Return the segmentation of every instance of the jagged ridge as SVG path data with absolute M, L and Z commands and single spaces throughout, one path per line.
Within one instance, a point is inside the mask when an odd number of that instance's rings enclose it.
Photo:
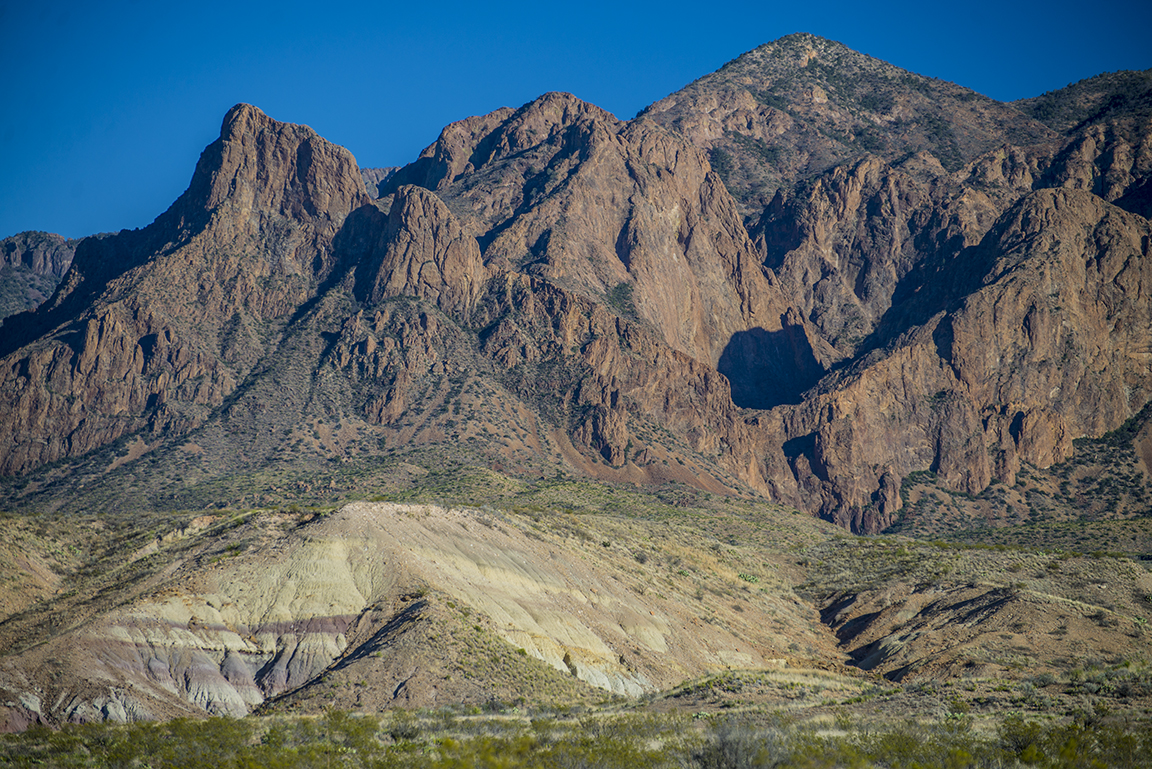
M 393 173 L 372 202 L 353 158 L 304 127 L 282 124 L 243 104 L 226 115 L 220 139 L 206 150 L 187 193 L 147 229 L 82 243 L 72 269 L 50 304 L 13 326 L 1 386 L 10 405 L 2 472 L 24 472 L 134 435 L 178 466 L 151 486 L 150 503 L 212 475 L 210 459 L 237 473 L 276 463 L 332 415 L 343 424 L 339 439 L 318 440 L 321 453 L 363 457 L 408 444 L 447 445 L 497 426 L 517 445 L 482 442 L 479 455 L 536 473 L 557 465 L 610 478 L 647 481 L 678 478 L 716 490 L 749 489 L 867 531 L 885 527 L 899 509 L 899 480 L 913 470 L 935 469 L 952 488 L 978 492 L 993 478 L 1010 481 L 1020 461 L 1044 466 L 1068 457 L 1073 439 L 1114 428 L 1147 402 L 1147 221 L 1104 201 L 1138 210 L 1149 172 L 1149 140 L 1096 123 L 1065 139 L 1010 106 L 896 69 L 819 38 L 792 36 L 757 49 L 625 123 L 565 93 L 453 124 L 412 164 Z M 736 111 L 745 126 L 788 119 L 815 138 L 802 165 L 760 157 L 759 167 L 787 182 L 756 214 L 756 195 L 733 198 L 708 158 L 719 141 L 744 141 L 712 130 Z M 890 144 L 873 148 L 826 140 L 845 121 L 884 127 Z M 1056 277 L 1021 294 L 1017 275 L 1035 271 Z M 452 418 L 465 391 L 477 393 L 467 426 Z M 893 103 L 873 104 L 861 94 L 878 77 Z M 922 133 L 946 118 L 950 139 L 943 144 Z M 1025 373 L 1005 377 L 1006 358 Z

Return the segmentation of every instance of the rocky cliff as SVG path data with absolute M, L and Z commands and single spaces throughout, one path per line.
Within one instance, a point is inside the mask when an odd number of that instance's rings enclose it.
M 929 469 L 949 488 L 970 493 L 1012 478 L 1023 463 L 1044 467 L 1069 457 L 1074 439 L 1114 430 L 1150 398 L 1147 187 L 1152 161 L 1152 132 L 1142 106 L 1148 78 L 1072 86 L 1064 112 L 1058 93 L 1016 107 L 895 68 L 818 38 L 798 34 L 757 49 L 625 122 L 566 93 L 451 124 L 413 163 L 379 180 L 374 201 L 352 156 L 301 126 L 282 124 L 243 104 L 228 112 L 218 141 L 206 148 L 187 193 L 146 229 L 82 243 L 58 292 L 39 312 L 16 319 L 3 340 L 4 474 L 27 473 L 50 461 L 76 460 L 73 483 L 103 483 L 109 471 L 150 456 L 128 483 L 146 504 L 171 504 L 222 476 L 425 450 L 531 474 L 573 472 L 636 482 L 679 480 L 716 491 L 761 494 L 867 532 L 888 527 L 900 511 L 902 478 Z
M 50 296 L 71 263 L 77 242 L 54 234 L 30 231 L 22 233 L 0 240 L 0 321 L 19 312 L 35 309 Z
M 383 167 L 379 168 L 360 168 L 361 175 L 368 193 L 373 198 L 379 197 L 381 187 L 384 186 L 391 177 L 398 169 L 398 167 Z

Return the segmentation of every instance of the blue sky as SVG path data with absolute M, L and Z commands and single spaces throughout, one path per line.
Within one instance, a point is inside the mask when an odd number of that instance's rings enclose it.
M 752 48 L 793 32 L 812 32 L 912 71 L 959 83 L 1002 101 L 1035 95 L 1105 71 L 1152 68 L 1152 4 L 1144 0 L 1081 2 L 964 2 L 940 12 L 921 2 L 672 2 L 496 3 L 292 2 L 73 2 L 0 0 L 0 237 L 34 228 L 74 237 L 147 225 L 186 188 L 201 149 L 217 137 L 224 112 L 236 102 L 251 102 L 276 119 L 310 125 L 326 138 L 349 148 L 363 166 L 399 165 L 411 160 L 451 121 L 528 101 L 547 90 L 569 91 L 624 118 Z

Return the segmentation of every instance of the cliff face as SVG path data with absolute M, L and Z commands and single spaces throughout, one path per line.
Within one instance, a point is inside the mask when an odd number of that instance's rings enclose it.
M 49 297 L 70 265 L 78 241 L 53 234 L 31 231 L 22 233 L 0 240 L 0 321 L 19 312 L 35 309 Z
M 76 241 L 57 235 L 41 232 L 25 232 L 3 239 L 0 243 L 0 264 L 6 267 L 23 267 L 39 275 L 50 275 L 58 279 L 63 276 L 71 262 Z
M 314 294 L 333 269 L 332 239 L 351 209 L 368 201 L 352 155 L 320 139 L 311 129 L 274 122 L 253 107 L 241 104 L 226 115 L 219 140 L 204 150 L 188 191 L 148 228 L 81 242 L 70 269 L 52 299 L 33 315 L 20 317 L 5 336 L 0 386 L 6 404 L 0 472 L 9 474 L 62 458 L 77 456 L 129 433 L 183 432 L 198 425 L 232 392 L 271 345 L 265 337 Z
M 376 182 L 380 198 L 373 201 L 352 156 L 301 126 L 282 124 L 243 104 L 228 112 L 218 141 L 206 148 L 188 191 L 147 229 L 83 241 L 57 293 L 42 309 L 13 321 L 3 340 L 0 472 L 14 475 L 136 435 L 167 474 L 147 495 L 216 477 L 320 457 L 353 462 L 430 445 L 524 472 L 572 471 L 635 482 L 680 480 L 719 492 L 748 490 L 807 509 L 860 531 L 880 531 L 895 519 L 906 474 L 931 468 L 953 489 L 976 492 L 995 478 L 1011 482 L 1022 462 L 1044 467 L 1068 457 L 1074 439 L 1112 430 L 1148 402 L 1152 381 L 1147 194 L 1152 162 L 1152 130 L 1143 114 L 1080 88 L 1072 115 L 1041 123 L 1046 108 L 1024 110 L 886 65 L 815 37 L 793 36 L 757 49 L 625 122 L 568 94 L 547 94 L 528 104 L 451 124 L 415 162 Z
M 890 493 L 891 481 L 917 469 L 932 469 L 953 489 L 976 494 L 994 478 L 1013 484 L 1022 461 L 1044 468 L 1070 457 L 1073 439 L 1114 429 L 1152 397 L 1149 363 L 1149 223 L 1082 191 L 1048 190 L 1030 194 L 1009 210 L 964 258 L 991 265 L 977 289 L 962 298 L 951 312 L 942 312 L 899 336 L 880 354 L 871 354 L 825 380 L 798 410 L 798 423 L 811 430 L 797 445 L 799 453 L 790 461 L 798 476 L 811 472 L 820 481 L 810 487 L 807 506 L 824 508 L 839 522 L 869 531 L 890 525 L 901 501 Z

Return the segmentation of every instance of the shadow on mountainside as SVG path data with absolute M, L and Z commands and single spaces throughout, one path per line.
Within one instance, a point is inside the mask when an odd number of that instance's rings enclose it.
M 824 373 L 802 328 L 795 326 L 786 326 L 780 330 L 771 332 L 759 327 L 734 334 L 721 355 L 716 368 L 730 381 L 733 404 L 745 408 L 769 409 L 779 405 L 800 403 L 802 394 L 816 383 Z

